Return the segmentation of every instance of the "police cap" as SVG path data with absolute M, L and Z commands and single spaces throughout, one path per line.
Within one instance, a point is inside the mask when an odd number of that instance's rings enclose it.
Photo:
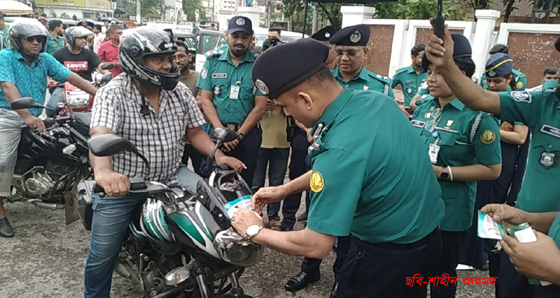
M 235 16 L 229 21 L 227 33 L 232 34 L 236 32 L 244 32 L 252 36 L 254 32 L 252 26 L 252 22 L 249 18 L 242 16 Z
M 275 99 L 285 92 L 295 87 L 327 66 L 324 64 L 329 54 L 329 48 L 323 43 L 310 38 L 305 38 L 273 47 L 262 53 L 256 60 L 252 69 L 252 79 L 257 89 L 271 99 Z
M 319 41 L 329 41 L 330 39 L 337 31 L 334 27 L 330 26 L 328 26 L 321 29 L 312 35 L 311 38 L 312 38 Z
M 331 37 L 329 41 L 331 44 L 345 46 L 366 46 L 369 40 L 370 36 L 370 27 L 364 24 L 360 24 L 343 28 L 337 32 Z
M 489 58 L 486 63 L 485 70 L 486 76 L 490 78 L 499 77 L 504 77 L 512 74 L 513 68 L 513 61 L 512 57 L 506 54 L 502 53 L 496 53 Z
M 451 36 L 454 42 L 453 54 L 453 58 L 455 61 L 460 60 L 463 58 L 468 58 L 469 62 L 472 62 L 472 49 L 469 41 L 463 34 L 452 33 Z M 422 59 L 422 66 L 423 70 L 427 70 L 430 64 L 425 52 Z

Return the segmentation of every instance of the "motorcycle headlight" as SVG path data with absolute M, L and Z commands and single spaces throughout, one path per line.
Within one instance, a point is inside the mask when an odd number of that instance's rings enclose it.
M 225 261 L 231 264 L 243 267 L 247 267 L 252 266 L 261 261 L 263 257 L 264 247 L 253 243 L 247 240 L 235 232 L 232 227 L 229 229 L 219 232 L 214 239 L 214 245 L 220 257 Z
M 67 92 L 66 97 L 67 102 L 70 107 L 73 108 L 84 108 L 88 106 L 89 104 L 90 95 L 88 93 L 84 92 Z

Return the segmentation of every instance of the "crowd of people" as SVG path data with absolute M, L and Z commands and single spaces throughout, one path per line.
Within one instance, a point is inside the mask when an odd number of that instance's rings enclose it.
M 280 42 L 255 55 L 253 25 L 249 17 L 233 16 L 226 31 L 227 46 L 208 53 L 200 74 L 189 67 L 194 55 L 185 43 L 173 40 L 173 34 L 149 27 L 134 28 L 122 39 L 122 28 L 115 24 L 82 26 L 65 30 L 61 21 L 52 19 L 47 25 L 35 21 L 12 26 L 0 56 L 0 237 L 14 236 L 2 205 L 2 198 L 10 196 L 10 184 L 19 138 L 15 136 L 23 123 L 42 132 L 44 125 L 35 111 L 11 110 L 9 102 L 28 95 L 43 104 L 47 88 L 52 86 L 51 107 L 61 100 L 59 83 L 68 81 L 95 96 L 90 135 L 117 134 L 133 142 L 152 164 L 148 179 L 167 184 L 178 184 L 195 193 L 197 182 L 207 176 L 213 144 L 210 137 L 214 128 L 226 127 L 236 132 L 237 138 L 223 145 L 215 160 L 238 171 L 255 192 L 252 198 L 253 209 L 237 212 L 231 222 L 239 234 L 257 243 L 288 254 L 303 256 L 301 271 L 286 281 L 285 290 L 297 291 L 320 279 L 320 263 L 336 243 L 335 281 L 330 297 L 426 297 L 428 283 L 413 287 L 405 284 L 406 278 L 416 275 L 457 277 L 457 269 L 486 269 L 496 276 L 496 297 L 557 297 L 560 292 L 560 225 L 558 192 L 553 185 L 559 169 L 560 123 L 558 116 L 558 68 L 550 66 L 543 71 L 542 85 L 528 89 L 526 76 L 514 68 L 514 59 L 505 45 L 494 45 L 484 68 L 484 76 L 475 84 L 471 44 L 465 36 L 445 31 L 443 39 L 431 34 L 428 44 L 416 44 L 411 50 L 411 65 L 396 71 L 392 79 L 365 69 L 371 35 L 369 25 L 355 25 L 338 30 L 327 26 L 307 38 L 287 43 Z M 145 173 L 140 159 L 130 152 L 110 158 L 89 155 L 95 178 L 108 196 L 95 195 L 91 241 L 85 268 L 85 297 L 109 297 L 112 271 L 134 209 L 144 201 L 126 194 L 130 186 L 129 178 Z M 526 223 L 536 230 L 537 242 L 524 244 L 505 234 L 500 244 L 477 237 L 478 209 L 506 227 Z M 113 81 L 98 91 L 90 85 L 92 71 L 103 72 L 102 63 L 112 63 Z M 446 285 L 431 284 L 431 296 L 437 298 L 455 297 L 458 283 Z M 548 286 L 529 284 L 527 277 L 554 283 Z M 281 29 L 271 29 L 269 37 L 281 40 Z M 305 193 L 305 213 L 295 217 Z M 307 223 L 303 230 L 294 230 L 297 220 Z M 394 90 L 402 89 L 403 99 L 396 99 Z M 263 211 L 272 227 L 263 227 Z M 489 261 L 489 256 L 498 260 L 499 267 Z M 0 35 L 5 27 L 0 16 Z

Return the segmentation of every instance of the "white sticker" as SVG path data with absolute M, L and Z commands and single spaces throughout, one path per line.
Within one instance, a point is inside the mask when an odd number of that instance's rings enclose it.
M 239 96 L 240 87 L 236 85 L 232 85 L 230 89 L 230 93 L 229 97 L 236 100 L 240 97 Z
M 432 164 L 436 164 L 437 163 L 437 159 L 439 154 L 440 146 L 435 144 L 429 144 L 429 154 L 430 160 Z

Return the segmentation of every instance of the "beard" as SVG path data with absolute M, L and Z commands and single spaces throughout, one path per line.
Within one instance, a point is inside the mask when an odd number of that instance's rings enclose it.
M 248 48 L 238 49 L 231 47 L 230 48 L 230 53 L 236 57 L 243 57 L 246 53 L 248 50 Z

